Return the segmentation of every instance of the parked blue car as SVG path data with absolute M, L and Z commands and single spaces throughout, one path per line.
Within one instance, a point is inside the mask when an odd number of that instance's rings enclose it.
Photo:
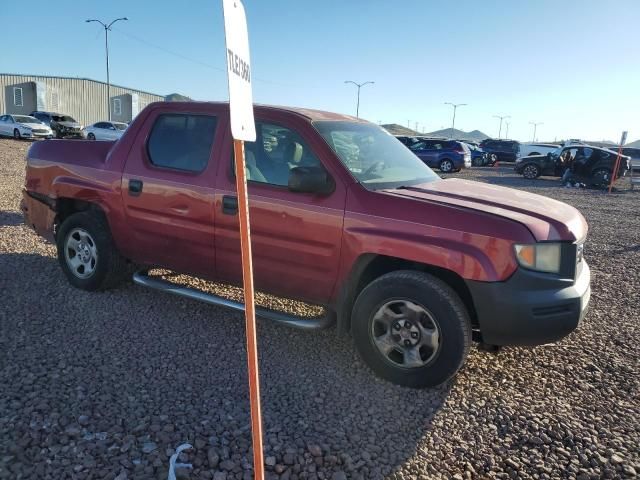
M 444 173 L 448 173 L 460 170 L 471 166 L 471 156 L 470 149 L 465 143 L 453 140 L 431 139 L 420 139 L 420 141 L 414 144 L 409 147 L 413 152 L 417 156 L 426 164 L 430 167 L 437 168 Z

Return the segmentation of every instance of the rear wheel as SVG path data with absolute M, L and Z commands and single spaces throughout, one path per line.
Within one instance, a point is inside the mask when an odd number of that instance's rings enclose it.
M 483 158 L 481 157 L 476 157 L 472 159 L 472 165 L 475 166 L 482 166 L 483 164 Z
M 411 271 L 398 271 L 381 276 L 366 287 L 357 298 L 352 313 L 352 331 L 356 347 L 364 361 L 377 375 L 396 384 L 417 388 L 436 386 L 448 380 L 459 370 L 467 356 L 471 340 L 471 328 L 467 310 L 457 294 L 444 282 L 426 273 Z
M 527 164 L 523 169 L 523 176 L 528 179 L 535 179 L 540 176 L 540 170 L 538 166 L 534 164 Z
M 454 168 L 454 166 L 453 162 L 449 159 L 445 159 L 440 162 L 439 168 L 442 172 L 447 173 L 452 172 Z
M 601 168 L 603 169 L 598 169 L 593 172 L 592 177 L 592 184 L 597 187 L 603 188 L 607 187 L 610 183 L 612 175 L 610 171 L 605 168 Z
M 14 139 L 19 140 L 21 139 L 21 135 L 18 129 L 16 127 L 13 132 Z
M 124 282 L 130 272 L 126 261 L 119 253 L 114 244 L 106 221 L 99 212 L 82 212 L 73 214 L 64 220 L 57 233 L 56 239 L 58 258 L 61 267 L 70 283 L 77 288 L 89 291 L 102 290 L 115 287 Z
M 96 139 L 95 135 L 93 133 L 89 133 L 87 137 L 90 141 L 91 140 L 95 141 Z

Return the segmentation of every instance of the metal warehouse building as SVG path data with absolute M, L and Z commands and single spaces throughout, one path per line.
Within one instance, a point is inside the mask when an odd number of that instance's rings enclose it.
M 106 100 L 107 92 L 107 84 L 96 80 L 81 78 L 49 76 L 5 74 L 0 73 L 0 86 L 2 90 L 0 97 L 0 114 L 30 114 L 33 110 L 51 111 L 70 115 L 84 125 L 108 119 Z M 155 101 L 164 101 L 164 96 L 142 91 L 118 86 L 111 84 L 110 95 L 111 120 L 116 121 L 127 122 L 131 120 L 147 105 Z

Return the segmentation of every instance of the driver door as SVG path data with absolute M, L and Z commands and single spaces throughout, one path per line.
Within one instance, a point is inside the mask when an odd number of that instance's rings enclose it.
M 345 185 L 331 172 L 331 164 L 322 160 L 328 148 L 308 123 L 279 112 L 270 112 L 256 117 L 257 141 L 245 143 L 255 288 L 271 293 L 321 304 L 329 302 L 338 274 L 346 193 Z M 215 206 L 215 244 L 217 275 L 223 280 L 237 284 L 242 282 L 242 274 L 236 190 L 231 139 L 228 133 L 226 161 L 221 162 L 217 178 Z M 287 188 L 289 171 L 293 166 L 323 166 L 336 182 L 335 190 L 329 195 L 293 192 Z

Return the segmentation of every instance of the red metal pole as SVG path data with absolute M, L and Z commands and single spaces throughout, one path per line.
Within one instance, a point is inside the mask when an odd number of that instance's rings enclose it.
M 622 153 L 622 145 L 620 145 L 618 150 L 618 154 L 616 160 L 612 177 L 610 181 L 609 190 L 608 188 L 608 193 L 611 193 L 613 185 L 617 176 Z
M 236 184 L 238 197 L 238 206 L 242 259 L 246 330 L 247 352 L 250 403 L 252 427 L 252 435 L 254 466 L 254 479 L 259 480 L 264 480 L 263 442 L 260 397 L 255 309 L 252 259 L 250 235 L 249 212 L 244 155 L 244 142 L 240 140 L 234 140 L 234 151 Z

